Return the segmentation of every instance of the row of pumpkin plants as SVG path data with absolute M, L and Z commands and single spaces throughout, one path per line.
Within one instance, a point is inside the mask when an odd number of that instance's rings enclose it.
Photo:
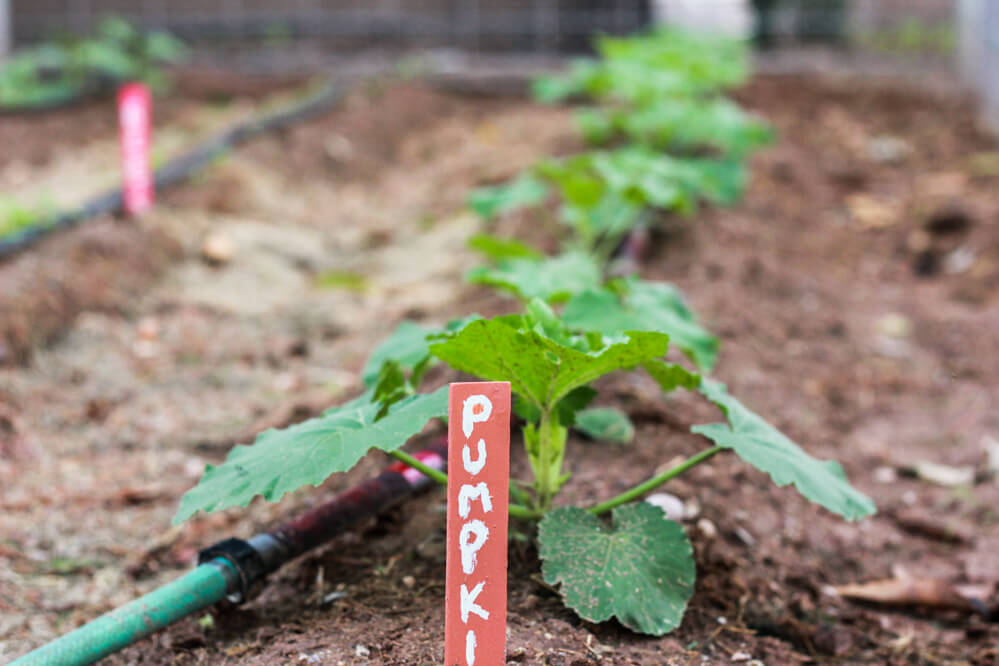
M 547 103 L 582 100 L 575 119 L 592 149 L 570 157 L 542 161 L 503 185 L 474 190 L 468 203 L 487 221 L 521 208 L 540 218 L 554 214 L 568 227 L 562 253 L 550 257 L 515 240 L 480 234 L 470 241 L 490 262 L 469 275 L 470 281 L 507 291 L 522 302 L 522 313 L 488 318 L 473 315 L 435 329 L 406 321 L 374 351 L 363 370 L 364 394 L 292 427 L 262 432 L 251 446 L 236 446 L 222 465 L 208 466 L 199 484 L 183 496 L 175 521 L 184 521 L 196 513 L 246 505 L 258 494 L 272 502 L 305 485 L 319 485 L 332 474 L 349 470 L 374 447 L 420 467 L 401 447 L 432 420 L 446 417 L 448 387 L 425 392 L 424 373 L 438 362 L 483 380 L 510 381 L 532 478 L 510 483 L 510 516 L 535 526 L 544 580 L 559 588 L 565 603 L 586 620 L 600 622 L 614 617 L 636 632 L 662 636 L 678 627 L 694 587 L 696 571 L 691 544 L 682 526 L 666 517 L 660 508 L 635 499 L 726 450 L 768 474 L 777 485 L 792 484 L 804 496 L 851 521 L 874 513 L 873 502 L 849 484 L 838 462 L 817 460 L 727 392 L 725 385 L 709 377 L 718 355 L 719 341 L 703 327 L 674 286 L 634 276 L 610 277 L 627 238 L 671 216 L 693 213 L 700 202 L 727 204 L 739 199 L 747 178 L 745 161 L 752 150 L 772 140 L 770 128 L 723 95 L 747 77 L 747 55 L 743 44 L 663 31 L 634 37 L 599 39 L 596 58 L 579 61 L 564 74 L 535 80 L 534 96 Z M 628 439 L 634 431 L 626 414 L 608 407 L 588 407 L 598 394 L 592 383 L 616 371 L 644 371 L 666 392 L 683 389 L 697 392 L 720 408 L 727 421 L 692 427 L 706 441 L 704 450 L 628 491 L 589 507 L 556 506 L 556 495 L 570 477 L 565 462 L 570 428 L 598 437 Z M 670 341 L 682 351 L 694 369 L 664 360 Z

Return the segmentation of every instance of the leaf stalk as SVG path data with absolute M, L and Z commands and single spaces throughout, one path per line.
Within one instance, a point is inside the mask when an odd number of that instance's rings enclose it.
M 388 451 L 390 456 L 421 472 L 429 478 L 446 487 L 448 482 L 447 474 L 439 470 L 429 466 L 407 453 L 400 450 Z
M 606 501 L 589 508 L 589 512 L 595 515 L 601 515 L 621 505 L 636 499 L 659 486 L 691 469 L 695 466 L 706 461 L 724 449 L 720 446 L 715 446 L 699 453 L 689 458 L 665 472 L 642 483 Z

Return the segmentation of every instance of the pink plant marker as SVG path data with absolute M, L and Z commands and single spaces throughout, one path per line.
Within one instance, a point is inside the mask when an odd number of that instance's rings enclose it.
M 123 86 L 118 93 L 118 113 L 120 132 L 123 179 L 123 199 L 125 213 L 130 216 L 139 215 L 151 207 L 154 200 L 154 186 L 149 157 L 151 129 L 151 97 L 147 87 L 140 83 L 131 83 Z

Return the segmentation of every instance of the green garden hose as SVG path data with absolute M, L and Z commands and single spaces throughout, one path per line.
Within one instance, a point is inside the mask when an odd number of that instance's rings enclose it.
M 401 462 L 395 462 L 378 475 L 359 484 L 270 531 L 258 534 L 248 539 L 228 538 L 199 552 L 199 566 L 186 575 L 120 608 L 106 614 L 76 630 L 12 662 L 9 666 L 87 666 L 187 616 L 198 612 L 224 599 L 238 604 L 246 601 L 255 585 L 290 560 L 326 542 L 364 517 L 376 515 L 416 492 L 432 486 L 434 482 L 422 472 Z M 426 450 L 412 455 L 424 465 L 439 470 L 446 468 L 447 442 L 443 439 Z
M 240 586 L 239 574 L 230 562 L 219 557 L 199 566 L 184 576 L 128 604 L 106 614 L 76 630 L 14 661 L 10 666 L 81 666 L 92 663 L 188 615 L 199 611 L 220 601 Z

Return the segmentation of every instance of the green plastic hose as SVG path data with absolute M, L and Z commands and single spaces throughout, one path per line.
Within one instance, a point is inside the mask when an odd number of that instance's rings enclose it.
M 239 575 L 228 561 L 217 558 L 199 566 L 184 576 L 128 604 L 106 614 L 76 630 L 14 661 L 10 666 L 83 666 L 94 662 L 188 615 L 201 610 L 221 600 L 239 587 Z

